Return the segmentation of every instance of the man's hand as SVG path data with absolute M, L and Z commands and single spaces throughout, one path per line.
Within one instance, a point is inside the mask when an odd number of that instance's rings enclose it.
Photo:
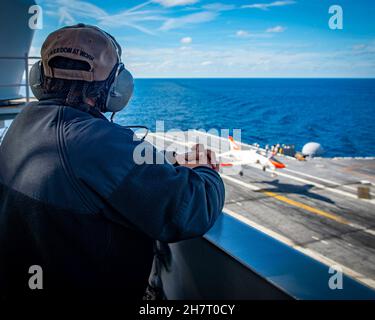
M 207 149 L 206 150 L 202 144 L 197 144 L 192 147 L 192 151 L 184 154 L 180 154 L 175 157 L 179 165 L 187 167 L 192 168 L 199 166 L 206 166 L 211 168 L 215 170 L 215 171 L 219 171 L 219 164 L 216 158 L 216 155 L 214 151 Z

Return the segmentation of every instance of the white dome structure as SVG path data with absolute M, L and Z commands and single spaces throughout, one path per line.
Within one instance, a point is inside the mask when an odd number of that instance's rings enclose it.
M 313 157 L 318 156 L 320 156 L 324 151 L 322 147 L 319 143 L 314 142 L 310 142 L 306 144 L 305 144 L 302 149 L 302 154 L 305 156 Z

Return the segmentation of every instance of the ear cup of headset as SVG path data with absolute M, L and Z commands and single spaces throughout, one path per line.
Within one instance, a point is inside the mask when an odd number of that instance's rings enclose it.
M 106 104 L 106 111 L 111 112 L 117 112 L 123 109 L 128 103 L 133 93 L 134 87 L 134 81 L 132 76 L 130 72 L 124 67 L 122 67 L 114 81 L 111 85 L 108 94 Z
M 31 90 L 35 97 L 39 100 L 40 100 L 43 94 L 42 84 L 43 80 L 43 73 L 41 61 L 36 61 L 33 65 L 30 70 L 29 75 L 29 82 Z

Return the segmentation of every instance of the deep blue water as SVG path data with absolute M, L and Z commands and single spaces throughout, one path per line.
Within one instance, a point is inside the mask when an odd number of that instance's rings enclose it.
M 242 140 L 247 143 L 272 144 L 278 143 L 295 144 L 299 151 L 306 142 L 313 141 L 321 143 L 326 152 L 323 156 L 375 156 L 375 79 L 136 79 L 135 84 L 135 94 L 127 109 L 116 115 L 116 122 L 123 124 L 143 124 L 155 130 L 155 120 L 164 120 L 166 131 L 173 128 L 184 130 L 193 128 L 197 129 L 226 128 L 232 129 L 237 128 L 242 129 Z

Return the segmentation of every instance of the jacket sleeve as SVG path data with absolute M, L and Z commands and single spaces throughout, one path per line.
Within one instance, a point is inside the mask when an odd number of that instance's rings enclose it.
M 221 213 L 224 203 L 225 192 L 223 183 L 218 173 L 207 167 L 197 167 L 193 169 L 180 166 L 174 166 L 166 162 L 165 164 L 143 164 L 135 166 L 108 200 L 109 204 L 113 207 L 117 217 L 111 217 L 118 221 L 122 219 L 124 223 L 129 222 L 152 238 L 165 242 L 172 242 L 200 236 L 207 232 Z
M 134 134 L 129 130 L 102 120 L 92 120 L 81 123 L 74 120 L 65 127 L 65 139 L 67 147 L 67 157 L 71 165 L 75 177 L 79 181 L 86 198 L 90 199 L 90 204 L 112 221 L 125 226 L 130 226 L 142 231 L 152 238 L 166 242 L 172 242 L 202 235 L 211 227 L 222 210 L 224 203 L 224 185 L 218 173 L 208 167 L 199 167 L 192 169 L 180 166 L 173 166 L 166 153 L 159 152 L 149 142 L 142 142 L 134 138 Z M 151 156 L 152 161 L 135 161 L 135 153 L 142 157 L 143 153 Z M 136 153 L 135 149 L 143 151 Z

